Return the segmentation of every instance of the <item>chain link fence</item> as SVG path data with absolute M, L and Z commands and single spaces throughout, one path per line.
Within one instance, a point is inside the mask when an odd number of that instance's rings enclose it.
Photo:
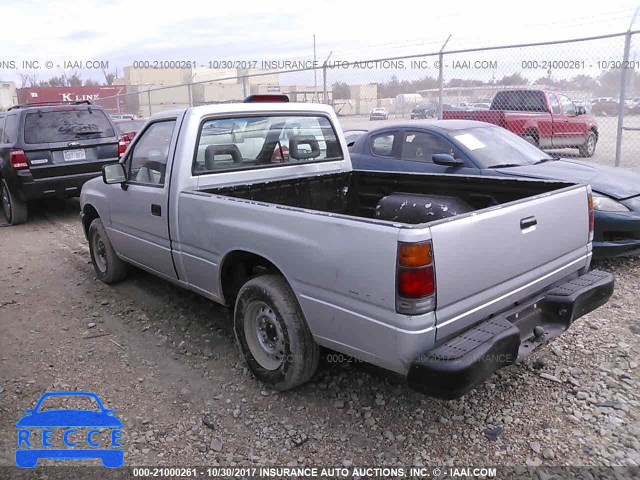
M 283 93 L 288 95 L 291 101 L 326 103 L 334 107 L 344 129 L 369 129 L 398 120 L 414 121 L 419 118 L 461 118 L 482 120 L 502 125 L 556 155 L 586 157 L 599 164 L 618 165 L 640 172 L 640 106 L 640 60 L 637 30 L 622 33 L 570 40 L 458 50 L 446 49 L 418 55 L 370 60 L 331 58 L 321 61 L 282 61 L 220 62 L 219 69 L 185 68 L 150 68 L 142 62 L 124 69 L 124 79 L 118 79 L 125 92 L 117 97 L 106 97 L 97 101 L 115 115 L 133 115 L 145 117 L 164 110 L 210 104 L 242 101 L 249 94 Z

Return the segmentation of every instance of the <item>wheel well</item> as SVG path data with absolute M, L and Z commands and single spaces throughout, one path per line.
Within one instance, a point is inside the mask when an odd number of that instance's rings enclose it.
M 89 227 L 94 219 L 99 218 L 99 215 L 96 209 L 92 205 L 88 204 L 84 206 L 83 211 L 82 221 L 84 232 L 86 238 L 88 235 Z
M 539 141 L 539 136 L 538 131 L 532 128 L 528 128 L 523 134 L 523 136 L 531 136 L 535 138 L 537 140 L 535 141 Z
M 269 273 L 273 273 L 282 275 L 281 271 L 271 262 L 265 258 L 253 253 L 242 251 L 235 251 L 226 255 L 222 263 L 221 280 L 222 291 L 225 302 L 229 305 L 233 305 L 235 298 L 243 285 L 250 279 L 258 275 Z

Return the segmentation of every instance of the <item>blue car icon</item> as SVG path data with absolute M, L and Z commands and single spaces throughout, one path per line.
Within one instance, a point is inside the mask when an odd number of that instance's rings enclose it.
M 111 468 L 117 468 L 122 466 L 124 462 L 124 451 L 119 442 L 122 423 L 114 414 L 114 410 L 105 408 L 96 393 L 75 391 L 61 391 L 59 392 L 48 392 L 42 395 L 33 409 L 25 409 L 26 414 L 15 424 L 18 428 L 18 448 L 15 452 L 15 462 L 18 467 L 29 468 L 35 467 L 40 458 L 61 459 L 77 459 L 100 458 L 104 467 Z M 63 409 L 39 411 L 44 400 L 49 397 L 59 397 L 61 396 L 84 396 L 93 398 L 101 411 L 78 409 Z M 61 449 L 47 448 L 19 448 L 23 447 L 31 447 L 30 436 L 32 432 L 25 428 L 37 428 L 42 429 L 42 447 L 54 446 L 50 443 L 52 431 L 49 427 L 59 427 L 66 428 L 63 436 L 64 444 L 70 448 Z M 76 431 L 74 427 L 84 428 L 88 427 L 96 429 L 89 430 L 86 436 L 87 447 L 100 447 L 99 443 L 95 442 L 93 437 L 99 433 L 101 428 L 110 428 L 110 448 L 74 448 L 78 442 L 70 440 L 73 434 L 75 440 Z

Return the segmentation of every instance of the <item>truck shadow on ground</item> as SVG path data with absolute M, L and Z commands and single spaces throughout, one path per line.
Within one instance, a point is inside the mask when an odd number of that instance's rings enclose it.
M 189 353 L 190 358 L 209 358 L 211 368 L 216 369 L 216 376 L 223 376 L 232 381 L 242 381 L 237 377 L 244 369 L 244 363 L 236 347 L 233 329 L 233 312 L 231 308 L 220 305 L 197 294 L 173 285 L 142 270 L 132 267 L 126 280 L 116 286 L 118 296 L 128 300 L 145 314 L 132 316 L 134 321 L 153 323 L 153 328 L 159 330 L 164 348 L 170 349 L 175 358 Z M 376 392 L 384 392 L 417 402 L 428 397 L 409 389 L 403 376 L 343 354 L 327 349 L 322 349 L 319 367 L 313 378 L 306 384 L 292 391 L 280 393 L 285 398 L 302 398 L 313 404 L 325 404 L 335 402 L 335 392 L 343 387 L 349 390 L 356 386 L 360 404 L 373 407 L 382 400 L 376 397 Z M 259 392 L 267 387 L 254 379 L 255 389 Z M 530 368 L 527 366 L 514 366 L 515 369 Z M 439 404 L 448 402 L 430 399 Z M 247 374 L 246 380 L 254 378 Z
M 165 346 L 177 354 L 191 353 L 192 358 L 199 355 L 212 359 L 223 359 L 223 362 L 209 361 L 210 368 L 215 369 L 215 376 L 223 376 L 230 382 L 241 382 L 258 393 L 267 388 L 248 374 L 235 344 L 232 319 L 232 309 L 217 304 L 195 293 L 184 290 L 143 271 L 132 268 L 128 279 L 117 287 L 119 294 L 128 299 L 155 321 L 157 327 L 167 339 Z M 404 378 L 388 371 L 336 352 L 323 349 L 318 371 L 308 383 L 292 391 L 280 394 L 286 403 L 301 400 L 320 407 L 328 407 L 345 400 L 339 392 L 355 392 L 359 405 L 377 408 L 391 397 L 408 407 L 423 405 L 426 400 L 433 413 L 448 405 L 466 404 L 470 401 L 488 401 L 499 393 L 501 398 L 519 399 L 523 394 L 521 385 L 525 380 L 533 385 L 527 388 L 535 389 L 540 381 L 537 377 L 545 362 L 539 358 L 548 356 L 548 349 L 542 349 L 523 362 L 501 370 L 484 384 L 459 400 L 445 401 L 431 399 L 409 389 Z M 640 268 L 640 256 L 594 260 L 592 268 L 599 268 L 618 274 L 622 286 L 626 275 Z M 207 385 L 202 385 L 204 395 L 209 394 Z
M 80 206 L 78 197 L 68 199 L 48 199 L 29 202 L 28 207 L 28 218 L 26 223 L 29 227 L 36 226 L 45 225 L 53 223 L 72 223 L 77 222 L 80 226 Z M 0 208 L 0 226 L 9 226 L 3 213 Z M 13 228 L 26 228 L 23 226 L 13 226 Z

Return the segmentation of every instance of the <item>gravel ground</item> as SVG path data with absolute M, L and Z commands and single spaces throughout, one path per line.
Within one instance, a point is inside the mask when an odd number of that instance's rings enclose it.
M 596 266 L 616 273 L 617 289 L 610 303 L 581 319 L 564 335 L 523 363 L 501 370 L 485 384 L 457 401 L 437 401 L 411 391 L 399 380 L 365 365 L 347 361 L 336 363 L 326 355 L 316 376 L 306 385 L 292 392 L 278 393 L 265 388 L 244 368 L 234 346 L 228 310 L 135 269 L 127 280 L 111 288 L 96 280 L 77 214 L 78 200 L 37 205 L 28 224 L 0 230 L 0 465 L 12 465 L 16 440 L 15 423 L 44 391 L 75 389 L 96 392 L 108 408 L 113 408 L 124 425 L 122 434 L 126 465 L 225 465 L 229 466 L 308 465 L 344 465 L 533 466 L 618 465 L 636 467 L 640 464 L 640 385 L 638 371 L 640 344 L 640 258 L 603 261 Z

